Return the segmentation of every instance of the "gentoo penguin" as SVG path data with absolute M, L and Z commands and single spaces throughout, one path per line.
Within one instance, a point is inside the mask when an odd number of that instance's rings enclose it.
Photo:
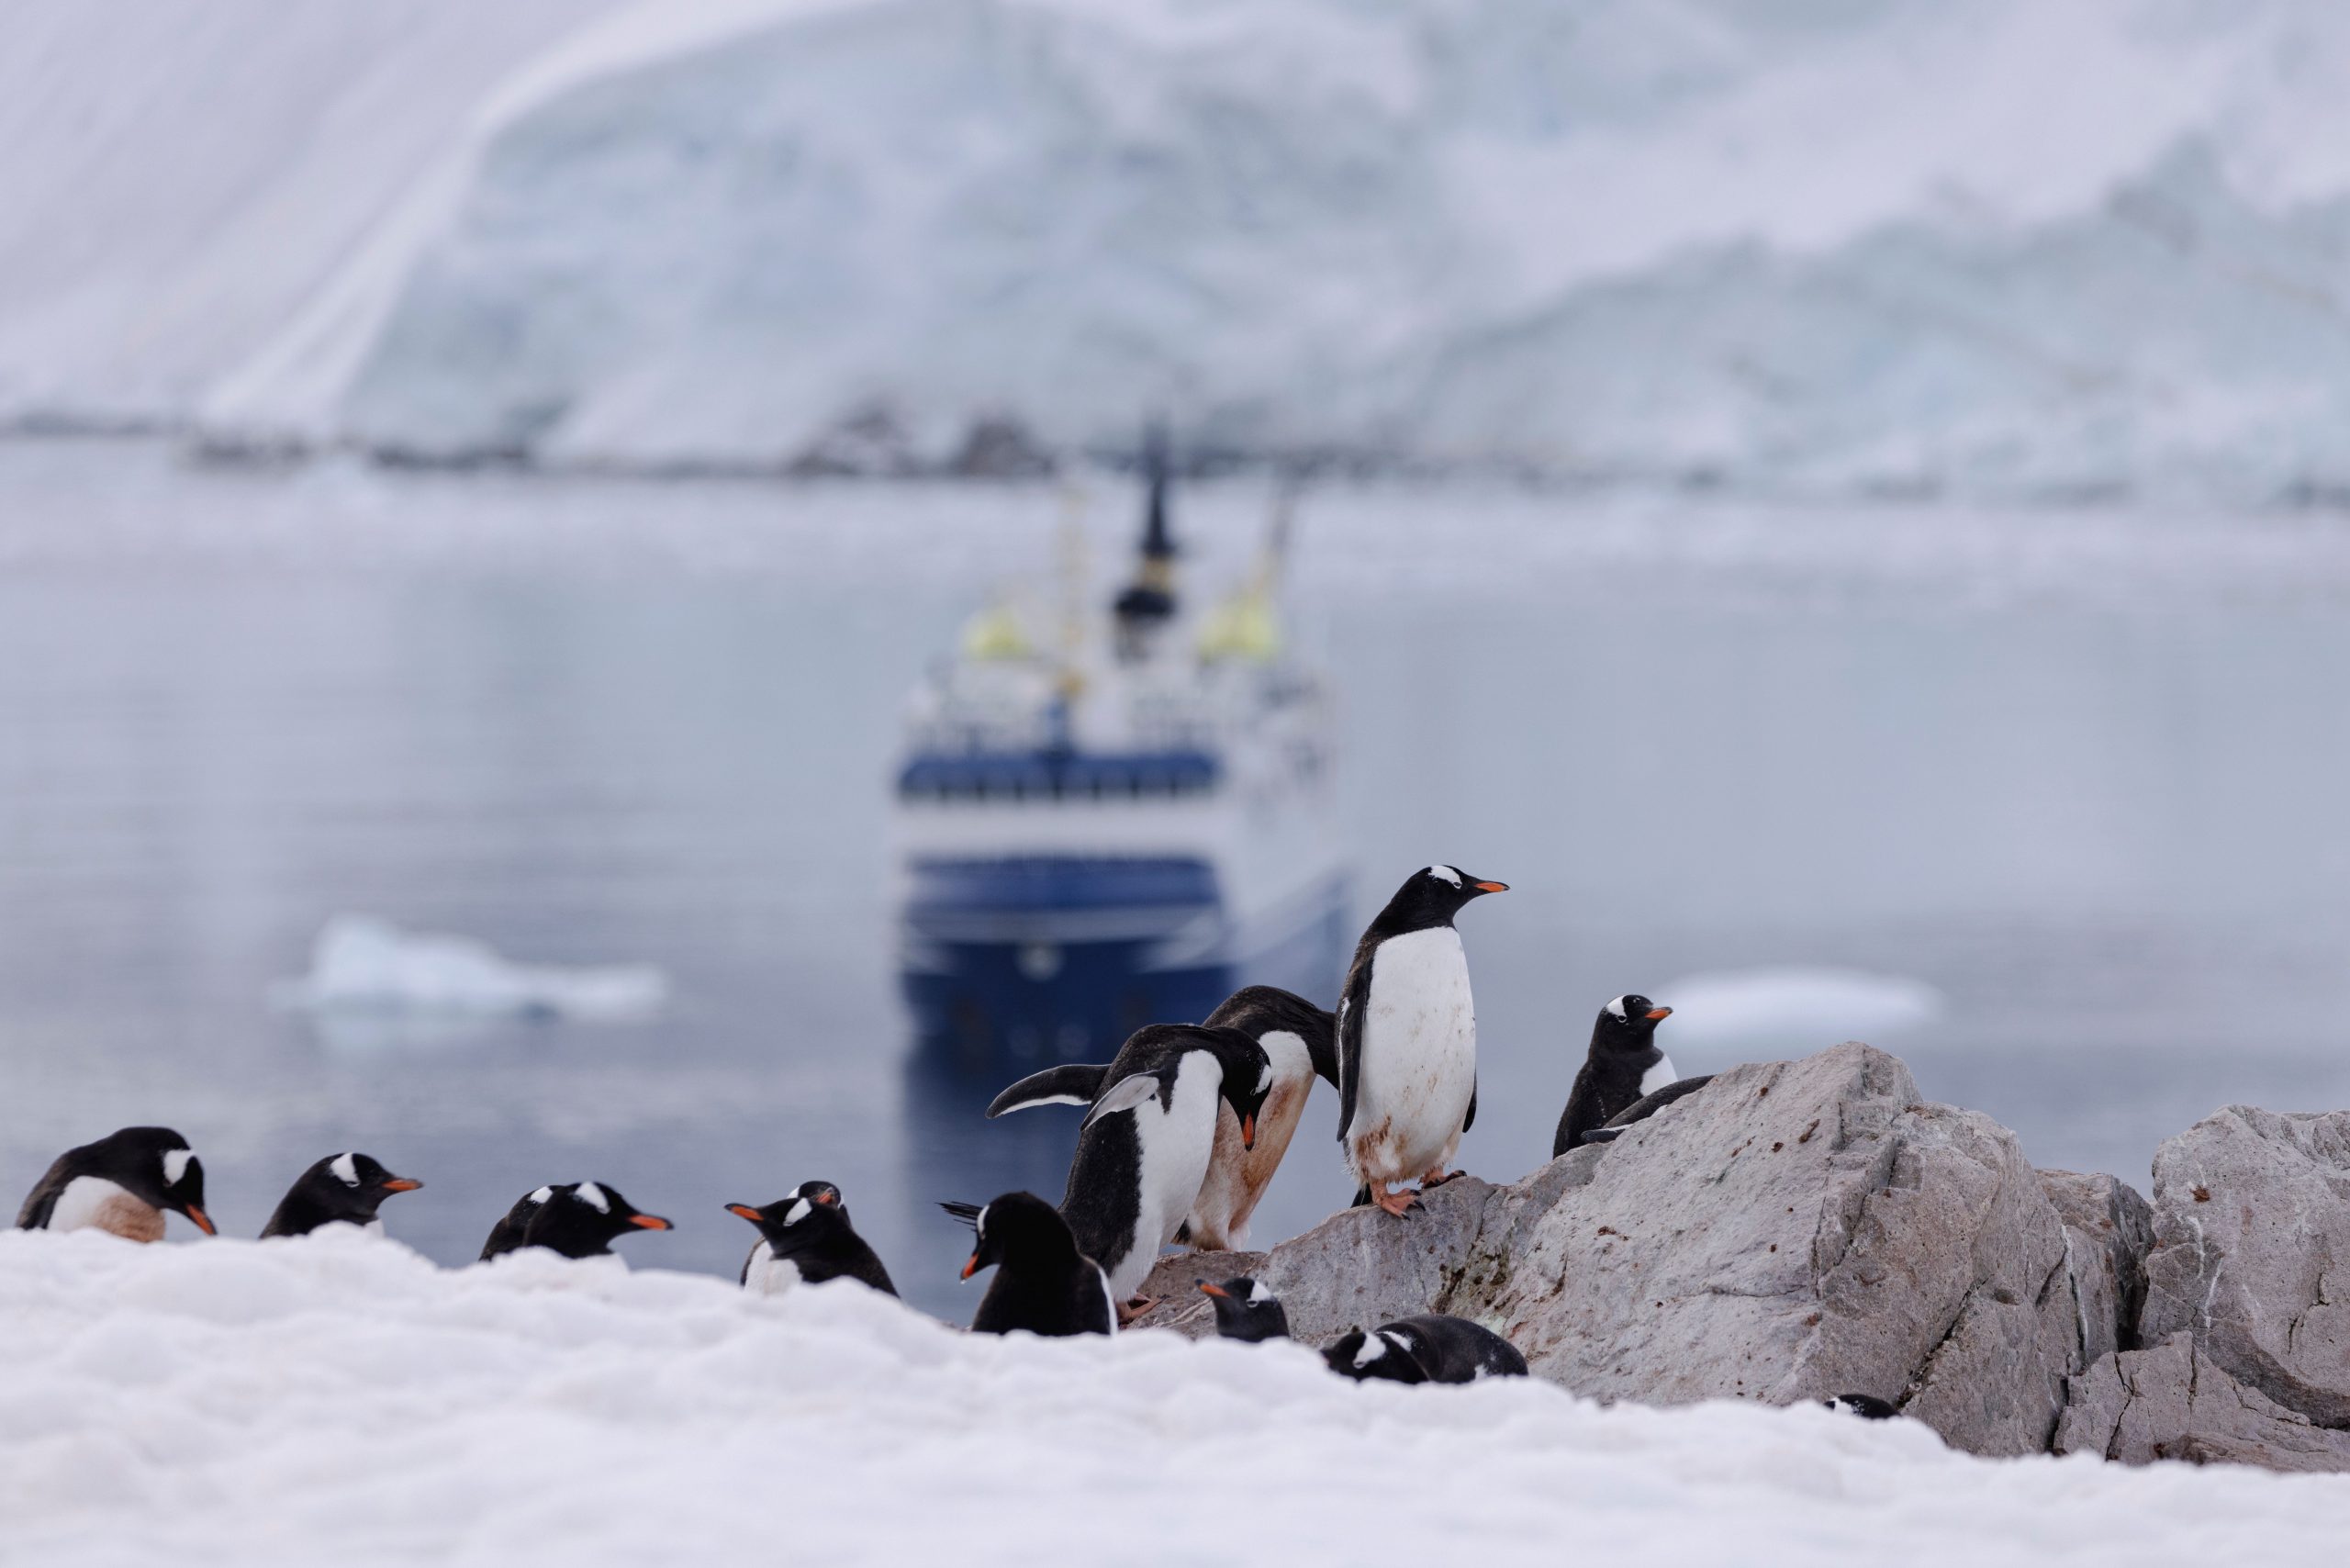
M 1199 1290 L 1212 1298 L 1219 1337 L 1247 1342 L 1257 1342 L 1291 1337 L 1285 1309 L 1270 1286 L 1243 1275 L 1218 1283 L 1204 1280 L 1197 1281 Z
M 1357 1197 L 1401 1216 L 1416 1196 L 1389 1192 L 1395 1183 L 1417 1178 L 1423 1187 L 1443 1182 L 1461 1136 L 1473 1123 L 1476 1109 L 1475 1024 L 1465 954 L 1453 921 L 1462 905 L 1481 895 L 1506 890 L 1506 884 L 1472 878 L 1452 866 L 1438 864 L 1413 874 L 1371 923 L 1357 946 L 1338 1008 L 1340 1115 L 1338 1134 L 1349 1172 L 1361 1187 Z
M 383 1228 L 376 1211 L 383 1199 L 392 1194 L 418 1190 L 424 1184 L 417 1180 L 396 1176 L 367 1154 L 352 1151 L 320 1159 L 298 1177 L 260 1233 L 263 1238 L 302 1236 L 330 1223 L 343 1222 L 379 1232 Z
M 1109 1084 L 1093 1103 L 1081 1126 L 1060 1210 L 1083 1254 L 1101 1264 L 1129 1316 L 1148 1305 L 1131 1298 L 1166 1243 L 1181 1228 L 1200 1193 L 1214 1150 L 1219 1104 L 1229 1104 L 1238 1120 L 1244 1148 L 1254 1145 L 1256 1115 L 1268 1092 L 1271 1071 L 1268 1056 L 1250 1036 L 1236 1029 L 1153 1024 L 1135 1032 L 1113 1061 Z
M 1248 1245 L 1248 1222 L 1281 1163 L 1318 1076 L 1337 1087 L 1335 1016 L 1290 991 L 1254 985 L 1237 991 L 1208 1016 L 1204 1026 L 1236 1028 L 1254 1038 L 1269 1058 L 1272 1073 L 1265 1100 L 1258 1114 L 1254 1148 L 1245 1147 L 1238 1117 L 1228 1103 L 1219 1105 L 1214 1149 L 1199 1194 L 1175 1239 L 1200 1250 L 1242 1249 Z M 1069 1065 L 1050 1069 L 1016 1082 L 990 1104 L 989 1117 L 1043 1104 L 1091 1105 L 1111 1080 L 1111 1065 Z
M 1367 1335 L 1358 1327 L 1325 1349 L 1325 1361 L 1335 1371 L 1359 1381 L 1381 1379 L 1407 1383 L 1468 1383 L 1490 1377 L 1528 1375 L 1528 1368 L 1522 1355 L 1506 1339 L 1467 1319 L 1435 1314 L 1411 1316 L 1384 1325 Z
M 1883 1399 L 1863 1394 L 1843 1394 L 1822 1400 L 1821 1405 L 1827 1409 L 1869 1420 L 1884 1420 L 1897 1417 L 1901 1413 L 1895 1405 Z
M 611 1241 L 635 1228 L 665 1231 L 674 1228 L 669 1220 L 636 1210 L 616 1189 L 591 1182 L 548 1186 L 525 1196 L 494 1229 L 483 1253 L 484 1260 L 518 1248 L 543 1247 L 572 1260 L 610 1253 Z M 519 1238 L 508 1240 L 520 1219 Z
M 1028 1192 L 1003 1193 L 984 1206 L 949 1202 L 940 1206 L 973 1228 L 976 1245 L 960 1275 L 966 1281 L 984 1267 L 997 1269 L 970 1326 L 974 1332 L 1001 1334 L 1023 1330 L 1047 1337 L 1115 1333 L 1116 1311 L 1107 1276 L 1098 1264 L 1079 1250 L 1077 1240 L 1060 1212 Z
M 763 1206 L 730 1203 L 728 1210 L 755 1226 L 760 1234 L 744 1263 L 740 1283 L 758 1294 L 778 1295 L 801 1281 L 814 1284 L 845 1276 L 893 1297 L 898 1293 L 880 1260 L 853 1228 L 838 1188 L 825 1181 L 805 1182 L 783 1198 Z
M 1658 1025 L 1673 1011 L 1636 994 L 1626 994 L 1610 1001 L 1597 1014 L 1586 1061 L 1576 1076 L 1554 1137 L 1552 1159 L 1559 1157 L 1645 1096 L 1678 1081 L 1679 1076 L 1669 1058 L 1653 1042 Z
M 165 1233 L 164 1211 L 179 1211 L 207 1236 L 217 1233 L 204 1208 L 204 1172 L 184 1137 L 162 1127 L 129 1127 L 90 1144 L 67 1150 L 51 1166 L 23 1204 L 17 1222 L 19 1229 L 71 1230 L 94 1227 L 142 1243 L 161 1240 Z

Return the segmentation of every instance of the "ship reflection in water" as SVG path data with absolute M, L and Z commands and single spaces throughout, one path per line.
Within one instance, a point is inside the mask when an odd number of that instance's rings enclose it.
M 1199 1021 L 1240 983 L 1274 983 L 1329 1002 L 1344 956 L 1346 878 L 1333 827 L 1331 711 L 1322 677 L 1286 649 L 1278 601 L 1286 515 L 1279 510 L 1253 577 L 1210 613 L 1194 615 L 1177 588 L 1165 446 L 1154 438 L 1144 454 L 1148 498 L 1136 574 L 1102 617 L 1087 602 L 1080 554 L 1073 543 L 1063 564 L 1058 615 L 1044 617 L 1008 602 L 985 609 L 967 626 L 960 649 L 918 689 L 896 792 L 902 981 L 920 1044 L 915 1061 L 987 1084 L 1055 1061 L 1103 1059 L 1144 1023 Z

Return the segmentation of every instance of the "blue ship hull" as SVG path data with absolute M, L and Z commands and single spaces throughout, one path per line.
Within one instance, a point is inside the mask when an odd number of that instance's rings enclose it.
M 1234 990 L 1252 982 L 1284 986 L 1326 1005 L 1333 1005 L 1346 955 L 1346 886 L 1336 873 L 1302 890 L 1283 910 L 1246 931 L 1228 916 L 1212 866 L 1196 858 L 1029 857 L 917 861 L 903 916 L 902 984 L 923 1053 L 965 1072 L 1021 1073 L 1062 1061 L 1106 1060 L 1134 1030 L 1151 1022 L 1200 1022 Z

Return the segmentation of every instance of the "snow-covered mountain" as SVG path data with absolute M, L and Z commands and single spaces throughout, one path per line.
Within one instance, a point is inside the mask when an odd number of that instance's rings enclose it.
M 330 278 L 207 390 L 201 418 L 220 439 L 342 440 L 436 460 L 503 454 L 584 465 L 890 466 L 1123 442 L 1153 412 L 1198 438 L 1253 452 L 1326 452 L 1810 490 L 2229 497 L 2350 495 L 2350 13 L 2334 0 L 659 0 L 582 28 L 486 97 Z

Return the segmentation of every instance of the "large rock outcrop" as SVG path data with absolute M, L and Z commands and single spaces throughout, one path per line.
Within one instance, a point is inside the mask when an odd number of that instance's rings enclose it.
M 2142 1204 L 2118 1182 L 2033 1171 L 2010 1132 L 1978 1114 L 1923 1103 L 1902 1063 L 1866 1046 L 1845 1045 L 1801 1061 L 1740 1066 L 1608 1145 L 1576 1149 L 1511 1187 L 1462 1179 L 1436 1191 L 1403 1220 L 1369 1209 L 1347 1212 L 1268 1254 L 1196 1255 L 1162 1263 L 1152 1288 L 1169 1298 L 1154 1320 L 1203 1333 L 1210 1320 L 1191 1280 L 1252 1271 L 1282 1294 L 1297 1337 L 1317 1342 L 1354 1326 L 1431 1308 L 1472 1317 L 1509 1336 L 1538 1373 L 1593 1397 L 1665 1403 L 1737 1396 L 1782 1403 L 1852 1391 L 1890 1398 L 1960 1448 L 1999 1455 L 2045 1450 L 2056 1430 L 2067 1378 L 2123 1344 Z
M 2154 1243 L 2146 1259 L 2147 1288 L 2139 1340 L 2149 1347 L 2185 1331 L 2210 1362 L 2282 1407 L 2325 1428 L 2350 1428 L 2350 1112 L 2287 1114 L 2238 1106 L 2222 1110 L 2162 1145 L 2154 1164 Z
M 2255 1464 L 2277 1471 L 2350 1472 L 2350 1433 L 2323 1428 L 2240 1383 L 2213 1362 L 2188 1333 L 2180 1331 L 2153 1349 L 2106 1356 L 2075 1383 L 2053 1444 L 2059 1453 L 2087 1452 L 2134 1464 L 2163 1459 Z

